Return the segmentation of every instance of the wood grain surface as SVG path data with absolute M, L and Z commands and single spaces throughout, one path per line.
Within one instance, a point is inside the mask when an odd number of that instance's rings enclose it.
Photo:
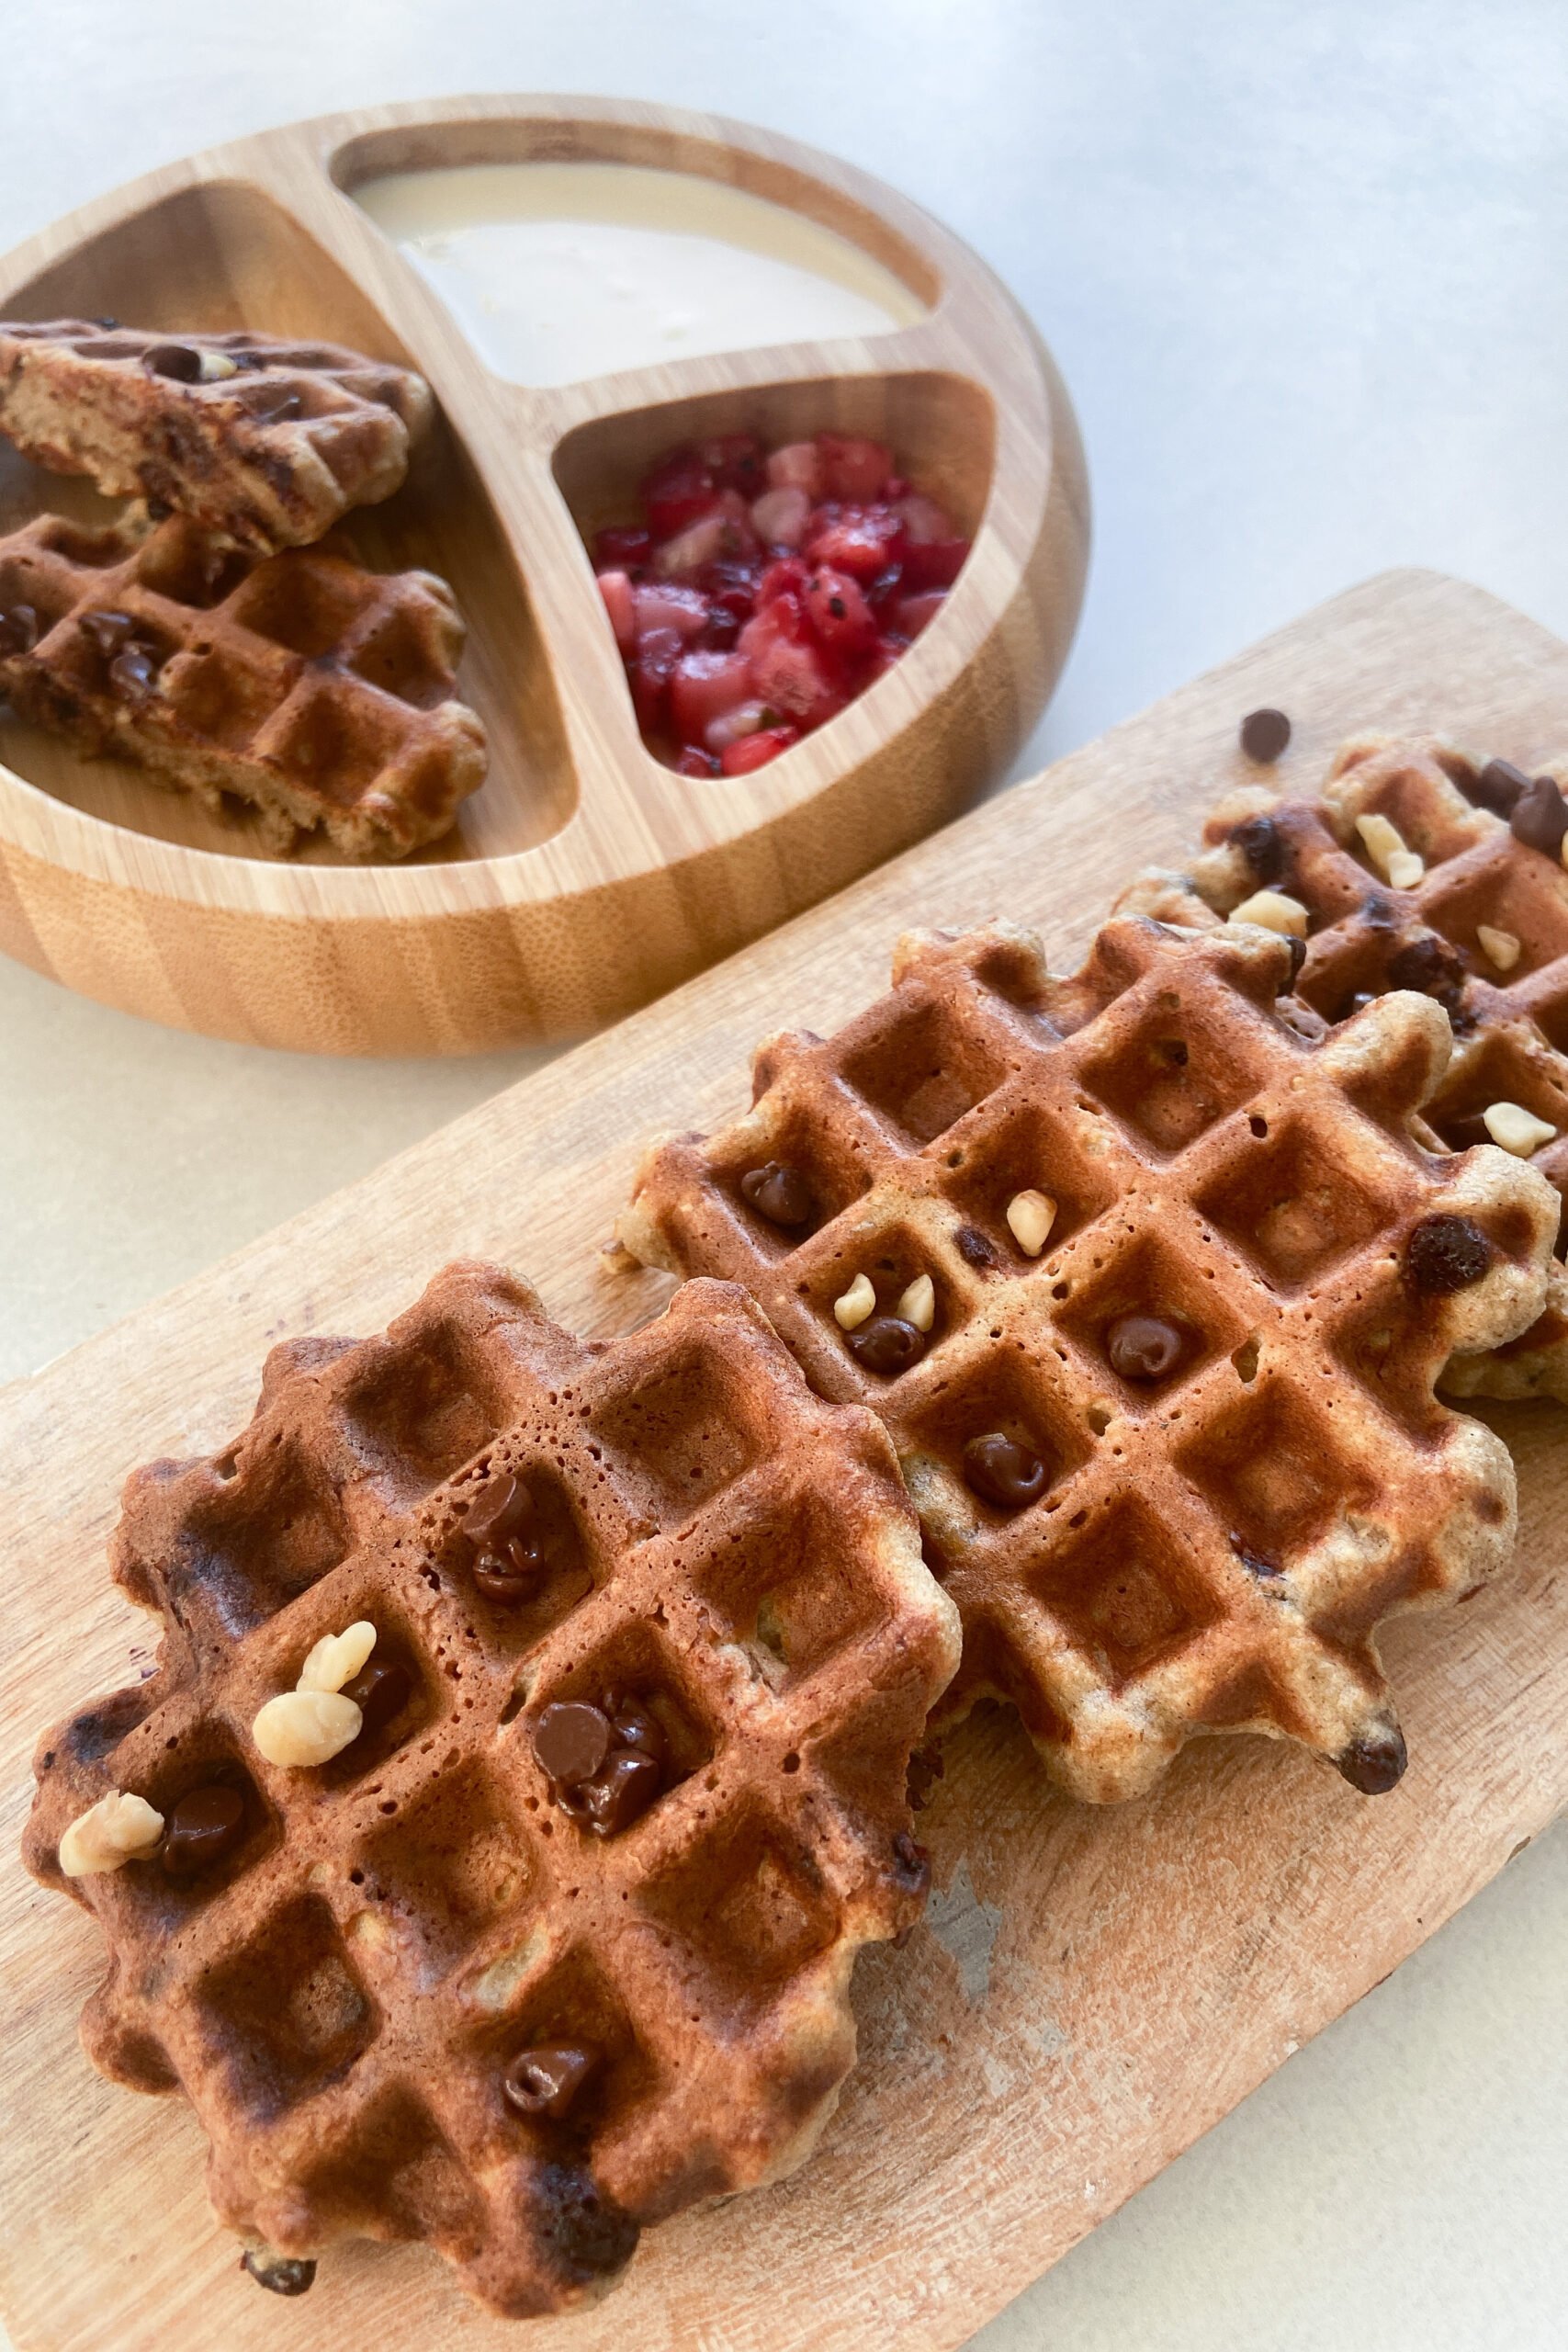
M 0 1623 L 0 1988 L 5 1996 L 7 2131 L 0 2134 L 0 2304 L 19 2352 L 253 2352 L 361 2344 L 440 2352 L 523 2340 L 464 2303 L 434 2258 L 412 2249 L 340 2248 L 303 2303 L 264 2297 L 243 2278 L 200 2194 L 200 2138 L 186 2110 L 97 2081 L 77 2050 L 74 2018 L 102 1963 L 90 1923 L 24 1878 L 16 1859 L 36 1733 L 145 1658 L 149 1626 L 108 1589 L 102 1558 L 122 1475 L 144 1457 L 213 1446 L 247 1417 L 265 1347 L 286 1333 L 379 1329 L 453 1253 L 492 1255 L 527 1271 L 562 1320 L 595 1333 L 629 1328 L 657 1307 L 668 1285 L 602 1251 L 647 1131 L 716 1120 L 742 1100 L 750 1045 L 786 1021 L 829 1030 L 881 987 L 898 929 L 1004 913 L 1039 924 L 1058 960 L 1076 956 L 1131 862 L 1176 854 L 1214 788 L 1236 776 L 1235 719 L 1257 702 L 1282 703 L 1297 724 L 1283 775 L 1307 784 L 1351 729 L 1434 726 L 1530 767 L 1568 737 L 1568 647 L 1471 587 L 1407 572 L 1357 588 L 506 1094 L 0 1397 L 0 1520 L 6 1531 L 8 1600 Z M 1110 1812 L 1077 1809 L 1051 1791 L 1010 1716 L 986 1711 L 953 1738 L 947 1777 L 923 1821 L 938 1881 L 928 1919 L 903 1951 L 867 1955 L 856 1979 L 863 2058 L 816 2159 L 790 2182 L 650 2233 L 622 2290 L 598 2311 L 533 2325 L 528 2341 L 570 2352 L 636 2343 L 641 2352 L 801 2352 L 896 2344 L 927 2352 L 954 2346 L 1412 1951 L 1568 1802 L 1568 1583 L 1561 1573 L 1566 1462 L 1558 1414 L 1540 1406 L 1496 1413 L 1520 1463 L 1522 1543 L 1514 1570 L 1457 1612 L 1396 1625 L 1385 1646 L 1414 1761 L 1393 1794 L 1369 1802 L 1303 1754 L 1238 1737 L 1196 1743 L 1156 1798 Z
M 1002 773 L 1041 711 L 1072 640 L 1088 557 L 1087 489 L 1075 420 L 1054 364 L 1029 322 L 979 258 L 918 208 L 848 164 L 748 126 L 643 104 L 499 96 L 370 109 L 275 130 L 157 171 L 62 221 L 0 262 L 0 316 L 107 314 L 169 332 L 241 328 L 341 342 L 419 368 L 437 394 L 439 423 L 392 500 L 347 517 L 347 529 L 375 569 L 427 566 L 450 580 L 471 629 L 457 686 L 487 722 L 491 774 L 428 857 L 357 868 L 323 844 L 285 860 L 266 855 L 253 820 L 222 821 L 121 761 L 87 761 L 32 728 L 0 721 L 0 948 L 71 987 L 164 1023 L 257 1043 L 349 1054 L 469 1052 L 581 1031 L 645 1001 L 930 831 Z M 581 533 L 632 513 L 636 481 L 658 452 L 683 439 L 747 429 L 780 443 L 827 426 L 886 439 L 913 480 L 946 503 L 975 547 L 942 615 L 894 669 L 830 724 L 753 775 L 712 781 L 677 776 L 644 750 Z M 434 291 L 352 199 L 354 186 L 388 172 L 533 158 L 633 164 L 696 175 L 802 212 L 868 251 L 930 308 L 913 323 L 874 335 L 686 358 L 546 390 L 504 382 L 483 364 Z M 0 529 L 47 508 L 96 511 L 83 489 L 0 454 Z

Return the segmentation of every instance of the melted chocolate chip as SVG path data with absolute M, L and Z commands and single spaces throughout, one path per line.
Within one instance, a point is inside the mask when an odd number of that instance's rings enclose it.
M 28 603 L 19 602 L 0 611 L 0 655 L 26 654 L 33 650 L 40 633 L 37 609 Z
M 786 1162 L 772 1160 L 741 1175 L 739 1187 L 743 1199 L 763 1218 L 781 1228 L 795 1228 L 807 1223 L 814 1214 L 815 1203 L 811 1190 L 802 1171 Z
M 176 1801 L 166 1815 L 164 1832 L 159 1854 L 164 1872 L 177 1879 L 188 1878 L 227 1858 L 243 1839 L 246 1806 L 238 1790 L 217 1782 L 192 1789 Z
M 1240 746 L 1247 757 L 1269 764 L 1280 756 L 1291 741 L 1292 729 L 1288 716 L 1277 708 L 1262 707 L 1248 713 L 1241 722 L 1239 732 Z
M 1287 970 L 1278 991 L 1281 996 L 1291 993 L 1294 989 L 1305 962 L 1308 950 L 1306 940 L 1296 933 L 1288 933 L 1285 940 L 1288 950 Z
M 1393 1789 L 1403 1776 L 1408 1761 L 1404 1739 L 1397 1725 L 1364 1734 L 1334 1759 L 1337 1769 L 1350 1785 L 1366 1795 L 1382 1794 Z
M 655 1717 L 634 1699 L 609 1694 L 604 1702 L 617 1746 L 645 1756 L 662 1767 L 667 1756 L 667 1743 L 664 1732 Z
M 649 1809 L 661 1792 L 663 1781 L 662 1767 L 652 1756 L 626 1748 L 615 1748 L 594 1776 L 561 1795 L 566 1809 L 594 1835 L 604 1838 L 620 1834 Z
M 524 1483 L 510 1473 L 492 1473 L 465 1510 L 463 1524 L 465 1533 L 479 1551 L 488 1551 L 523 1532 L 536 1516 L 533 1496 Z
M 502 2092 L 509 2104 L 519 2113 L 559 2121 L 566 2118 L 583 2088 L 603 2065 L 602 2054 L 594 2046 L 580 2043 L 539 2044 L 524 2051 L 511 2063 L 502 2078 Z
M 1564 837 L 1568 832 L 1568 804 L 1555 780 L 1548 775 L 1533 778 L 1517 797 L 1509 814 L 1510 830 L 1520 842 L 1556 859 L 1560 856 Z
M 134 640 L 126 645 L 109 664 L 108 678 L 110 685 L 120 694 L 134 696 L 150 692 L 155 681 L 160 664 L 160 658 L 156 650 L 143 643 Z
M 930 1883 L 931 1866 L 929 1851 L 906 1832 L 898 1832 L 893 1839 L 896 1875 L 908 1891 L 924 1891 Z
M 600 2191 L 591 2176 L 576 2167 L 553 2164 L 541 2168 L 535 2184 L 540 2233 L 570 2278 L 578 2280 L 604 2277 L 622 2270 L 635 2251 L 639 2238 L 638 2226 L 630 2216 Z
M 1451 1013 L 1459 1005 L 1468 974 L 1462 958 L 1453 946 L 1435 933 L 1425 932 L 1401 944 L 1389 957 L 1386 969 L 1391 988 L 1412 989 L 1430 996 Z
M 514 1607 L 536 1595 L 547 1561 L 539 1544 L 518 1538 L 508 1542 L 502 1549 L 483 1552 L 473 1560 L 470 1577 L 478 1593 L 493 1605 L 503 1608 Z
M 998 1431 L 976 1436 L 966 1442 L 963 1456 L 964 1480 L 980 1498 L 1002 1510 L 1016 1510 L 1034 1501 L 1044 1490 L 1047 1481 L 1046 1464 L 1031 1449 Z
M 1105 1353 L 1112 1370 L 1125 1381 L 1148 1384 L 1165 1378 L 1178 1366 L 1188 1350 L 1184 1333 L 1169 1320 L 1150 1313 L 1132 1313 L 1116 1318 L 1105 1331 Z
M 968 1265 L 976 1270 L 983 1270 L 992 1267 L 998 1262 L 996 1251 L 987 1236 L 973 1226 L 965 1225 L 957 1228 L 953 1238 L 959 1254 Z
M 382 1734 L 400 1714 L 412 1694 L 412 1680 L 408 1669 L 399 1662 L 373 1658 L 343 1689 L 343 1694 L 360 1707 L 363 1719 L 359 1737 L 369 1739 Z
M 144 355 L 144 364 L 151 372 L 164 378 L 186 383 L 198 382 L 201 377 L 201 355 L 189 345 L 173 342 L 152 345 Z
M 1530 779 L 1525 773 L 1505 759 L 1495 759 L 1488 762 L 1473 778 L 1460 777 L 1460 789 L 1470 802 L 1505 818 L 1508 817 L 1520 794 L 1529 786 Z
M 134 635 L 135 624 L 130 615 L 120 611 L 105 609 L 86 613 L 80 617 L 80 629 L 105 658 L 116 655 Z
M 591 1780 L 600 1770 L 610 1749 L 613 1731 L 608 1718 L 601 1709 L 588 1702 L 555 1702 L 543 1709 L 533 1729 L 533 1746 L 539 1766 L 558 1788 L 572 1789 Z
M 1404 1272 L 1408 1283 L 1421 1295 L 1450 1295 L 1482 1280 L 1492 1262 L 1492 1246 L 1486 1235 L 1470 1217 L 1446 1213 L 1426 1216 L 1413 1228 L 1405 1250 Z
M 1233 829 L 1229 840 L 1241 853 L 1252 876 L 1261 885 L 1273 885 L 1284 878 L 1287 864 L 1286 843 L 1279 826 L 1271 817 L 1259 814 L 1244 820 Z
M 262 2287 L 274 2293 L 287 2297 L 296 2297 L 307 2291 L 314 2282 L 318 2267 L 315 2259 L 287 2257 L 265 2248 L 246 2248 L 242 2256 L 242 2267 Z
M 1249 1574 L 1262 1580 L 1280 1578 L 1283 1572 L 1280 1563 L 1267 1555 L 1260 1554 L 1247 1544 L 1236 1534 L 1232 1532 L 1230 1541 L 1233 1551 L 1239 1562 Z
M 869 1371 L 888 1377 L 901 1373 L 919 1359 L 926 1347 L 926 1336 L 914 1325 L 896 1316 L 878 1314 L 848 1334 L 848 1344 L 856 1360 Z

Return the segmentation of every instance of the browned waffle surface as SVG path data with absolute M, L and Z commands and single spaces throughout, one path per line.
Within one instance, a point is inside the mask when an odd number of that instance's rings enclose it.
M 290 342 L 243 332 L 172 336 L 103 320 L 0 323 L 0 428 L 26 456 L 57 472 L 88 476 L 108 496 L 145 496 L 257 551 L 315 541 L 350 507 L 383 500 L 403 482 L 412 444 L 429 424 L 433 401 L 418 375 L 338 346 Z
M 56 1851 L 66 1826 L 111 1788 L 135 1792 L 169 1819 L 197 1788 L 235 1792 L 244 1810 L 237 1844 L 194 1876 L 174 1877 L 156 1855 L 68 1882 L 105 1928 L 111 1966 L 83 2022 L 87 2050 L 107 2072 L 144 2089 L 183 2088 L 212 2142 L 208 2186 L 220 2219 L 278 2255 L 303 2258 L 345 2233 L 430 2241 L 490 2306 L 511 2315 L 565 2307 L 602 2289 L 630 2256 L 639 2228 L 687 2204 L 775 2177 L 807 2153 L 854 2055 L 848 1982 L 856 1949 L 908 1927 L 924 1902 L 924 1860 L 908 1838 L 907 1761 L 958 1656 L 956 1616 L 921 1563 L 916 1522 L 875 1419 L 813 1397 L 755 1307 L 729 1285 L 693 1284 L 658 1324 L 611 1348 L 580 1345 L 547 1322 L 528 1288 L 494 1267 L 452 1266 L 382 1340 L 303 1342 L 274 1351 L 254 1420 L 225 1455 L 143 1469 L 128 1485 L 115 1572 L 136 1599 L 163 1610 L 166 1636 L 154 1678 L 70 1719 L 43 1741 L 26 1859 L 45 1883 L 63 1885 Z M 292 1688 L 319 1636 L 371 1622 L 377 1662 L 395 1672 L 397 1709 L 319 1768 L 288 1771 L 265 1760 L 251 1729 L 263 1702 Z M 616 1693 L 661 1757 L 656 1797 L 602 1837 L 542 1767 L 535 1734 L 546 1709 Z M 531 1498 L 525 1595 L 493 1599 L 465 1517 L 512 1479 Z M 533 2051 L 587 2052 L 592 2070 L 566 2113 L 518 2113 L 503 2085 Z
M 1298 985 L 1303 1000 L 1333 1023 L 1360 1001 L 1395 987 L 1425 989 L 1450 1013 L 1456 1044 L 1450 1065 L 1425 1110 L 1433 1129 L 1454 1149 L 1485 1138 L 1484 1114 L 1498 1102 L 1519 1106 L 1550 1131 L 1525 1153 L 1568 1201 L 1568 878 L 1560 854 L 1520 839 L 1504 817 L 1470 797 L 1513 789 L 1506 775 L 1483 785 L 1483 761 L 1432 740 L 1361 739 L 1348 742 L 1335 760 L 1320 799 L 1283 797 L 1262 786 L 1246 787 L 1223 798 L 1205 824 L 1202 845 L 1187 873 L 1148 873 L 1120 902 L 1174 921 L 1207 924 L 1224 919 L 1261 886 L 1292 897 L 1307 910 L 1307 952 Z M 1443 1376 L 1450 1393 L 1506 1398 L 1542 1395 L 1568 1403 L 1568 1278 L 1556 1265 L 1546 1315 L 1528 1332 L 1501 1349 L 1461 1356 Z M 1393 888 L 1368 854 L 1357 820 L 1385 817 L 1423 864 L 1413 888 Z
M 1049 978 L 1036 942 L 1000 927 L 958 940 L 918 934 L 899 944 L 893 991 L 829 1041 L 786 1034 L 761 1048 L 752 1112 L 716 1136 L 681 1136 L 651 1149 L 619 1232 L 637 1257 L 683 1274 L 723 1273 L 748 1287 L 823 1395 L 869 1404 L 889 1426 L 923 1521 L 928 1553 L 964 1617 L 965 1654 L 945 1715 L 990 1689 L 1015 1702 L 1052 1772 L 1076 1794 L 1099 1801 L 1145 1791 L 1191 1732 L 1244 1726 L 1303 1739 L 1367 1788 L 1391 1784 L 1404 1754 L 1372 1639 L 1382 1617 L 1467 1591 L 1507 1555 L 1515 1521 L 1512 1465 L 1499 1439 L 1435 1401 L 1432 1381 L 1452 1350 L 1502 1344 L 1540 1313 L 1556 1202 L 1541 1177 L 1491 1146 L 1447 1159 L 1420 1148 L 1411 1119 L 1448 1057 L 1448 1022 L 1427 998 L 1389 996 L 1319 1043 L 1280 1017 L 1275 1000 L 1292 972 L 1285 941 L 1251 925 L 1203 933 L 1129 919 L 1107 926 L 1076 979 Z M 930 1333 L 887 1343 L 906 1369 L 862 1362 L 835 1309 L 862 1276 L 892 1322 L 926 1276 Z M 1033 1498 L 998 1499 L 973 1483 L 970 1447 L 1006 1439 L 1041 1473 Z M 1055 1220 L 1038 1256 L 1019 1246 L 1007 1210 L 1028 1191 L 1049 1196 Z M 1137 1377 L 1138 1317 L 1162 1321 L 1171 1355 L 1152 1377 Z M 753 1204 L 769 1167 L 791 1170 L 792 1185 Z
M 456 695 L 455 672 L 465 632 L 446 583 L 429 573 L 372 574 L 346 554 L 312 548 L 258 558 L 216 541 L 181 516 L 152 526 L 136 514 L 107 528 L 89 529 L 47 515 L 0 539 L 0 690 L 19 711 L 92 753 L 118 752 L 220 813 L 227 797 L 259 810 L 268 845 L 282 851 L 316 828 L 351 855 L 400 856 L 448 831 L 458 803 L 482 783 L 488 760 L 482 722 Z

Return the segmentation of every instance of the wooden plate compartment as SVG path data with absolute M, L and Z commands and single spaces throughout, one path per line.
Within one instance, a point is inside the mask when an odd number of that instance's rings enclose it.
M 320 844 L 288 861 L 265 856 L 250 820 L 222 822 L 117 761 L 88 762 L 15 720 L 0 729 L 0 945 L 71 986 L 175 1024 L 291 1047 L 349 1052 L 468 1051 L 560 1034 L 614 1016 L 784 919 L 937 824 L 995 777 L 1034 721 L 1064 659 L 1081 594 L 1087 536 L 1082 464 L 1070 407 L 1038 338 L 976 256 L 902 199 L 847 166 L 731 123 L 599 101 L 492 99 L 383 110 L 294 126 L 169 168 L 87 209 L 0 265 L 0 312 L 114 316 L 168 330 L 236 327 L 345 342 L 419 368 L 435 388 L 442 417 L 398 495 L 347 526 L 370 564 L 432 567 L 450 580 L 470 625 L 459 684 L 491 730 L 491 774 L 446 841 L 401 867 L 354 867 Z M 659 450 L 692 433 L 747 428 L 781 440 L 834 424 L 889 440 L 910 475 L 944 496 L 976 546 L 944 611 L 898 667 L 828 727 L 755 776 L 710 782 L 674 776 L 643 749 L 581 534 L 629 510 L 637 477 Z M 861 244 L 931 307 L 916 323 L 874 335 L 682 360 L 543 390 L 511 383 L 486 368 L 434 291 L 352 199 L 364 179 L 442 165 L 548 159 L 613 161 L 701 174 L 798 209 Z M 87 518 L 107 511 L 85 488 L 6 456 L 0 459 L 0 524 L 51 507 Z

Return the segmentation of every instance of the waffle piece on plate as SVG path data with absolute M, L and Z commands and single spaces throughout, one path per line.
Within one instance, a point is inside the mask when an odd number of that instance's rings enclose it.
M 1540 1175 L 1492 1146 L 1441 1159 L 1415 1140 L 1411 1118 L 1447 1061 L 1449 1023 L 1428 998 L 1389 996 L 1319 1043 L 1276 1009 L 1294 961 L 1284 939 L 1251 925 L 1201 934 L 1134 919 L 1109 924 L 1075 978 L 1052 978 L 1032 936 L 998 926 L 964 938 L 915 934 L 899 943 L 892 992 L 829 1040 L 785 1034 L 760 1050 L 752 1111 L 716 1136 L 679 1136 L 652 1148 L 618 1232 L 637 1259 L 684 1274 L 725 1274 L 758 1299 L 820 1394 L 871 1405 L 891 1430 L 937 1566 L 964 1621 L 964 1662 L 941 1713 L 950 1720 L 987 1690 L 1013 1701 L 1052 1774 L 1080 1798 L 1114 1800 L 1147 1790 L 1190 1733 L 1247 1727 L 1304 1740 L 1368 1792 L 1393 1785 L 1405 1757 L 1372 1640 L 1381 1618 L 1466 1592 L 1506 1557 L 1515 1525 L 1513 1468 L 1501 1440 L 1434 1400 L 1433 1379 L 1452 1351 L 1502 1344 L 1540 1314 L 1557 1201 Z
M 335 345 L 298 343 L 243 332 L 170 335 L 102 321 L 0 323 L 0 430 L 28 458 L 56 472 L 90 477 L 107 496 L 146 497 L 258 551 L 315 541 L 351 507 L 378 502 L 400 487 L 412 447 L 429 424 L 434 403 L 423 379 L 404 369 Z
M 268 846 L 283 852 L 317 827 L 341 850 L 357 856 L 400 856 L 446 831 L 459 802 L 483 782 L 488 759 L 483 726 L 454 692 L 465 628 L 446 582 L 426 572 L 372 574 L 347 554 L 311 548 L 259 558 L 215 540 L 182 516 L 150 525 L 143 512 L 98 530 L 45 515 L 0 539 L 0 692 L 21 713 L 92 753 L 116 752 L 218 811 L 227 794 L 258 810 Z
M 28 1863 L 97 1915 L 111 1964 L 83 2020 L 86 2049 L 103 2071 L 138 2088 L 185 2091 L 211 2142 L 208 2188 L 220 2219 L 253 2242 L 247 2266 L 283 2292 L 308 2285 L 318 2250 L 347 2233 L 431 2242 L 488 2305 L 512 2316 L 565 2308 L 601 2290 L 630 2256 L 641 2224 L 786 2172 L 808 2153 L 855 2053 L 848 1981 L 858 1947 L 901 1932 L 923 1907 L 926 1863 L 908 1836 L 907 1764 L 958 1654 L 957 1617 L 927 1570 L 887 1438 L 871 1415 L 814 1398 L 757 1310 L 731 1286 L 693 1284 L 658 1323 L 611 1347 L 581 1344 L 547 1322 L 531 1290 L 497 1268 L 457 1264 L 380 1340 L 295 1341 L 274 1350 L 251 1427 L 214 1460 L 152 1464 L 129 1482 L 114 1566 L 132 1598 L 164 1616 L 155 1676 L 73 1717 L 41 1743 Z
M 1222 799 L 1204 826 L 1202 847 L 1185 874 L 1151 870 L 1122 893 L 1120 907 L 1202 927 L 1251 911 L 1301 931 L 1307 944 L 1298 992 L 1325 1021 L 1337 1022 L 1369 998 L 1400 987 L 1428 992 L 1451 1017 L 1455 1052 L 1424 1112 L 1435 1133 L 1455 1149 L 1491 1137 L 1538 1168 L 1568 1201 L 1568 874 L 1562 869 L 1568 806 L 1552 774 L 1529 777 L 1501 760 L 1483 763 L 1435 740 L 1363 738 L 1342 748 L 1316 800 L 1247 786 Z M 1450 1394 L 1507 1398 L 1543 1395 L 1568 1403 L 1568 1273 L 1554 1261 L 1546 1313 L 1525 1334 L 1496 1350 L 1461 1354 L 1442 1376 Z

